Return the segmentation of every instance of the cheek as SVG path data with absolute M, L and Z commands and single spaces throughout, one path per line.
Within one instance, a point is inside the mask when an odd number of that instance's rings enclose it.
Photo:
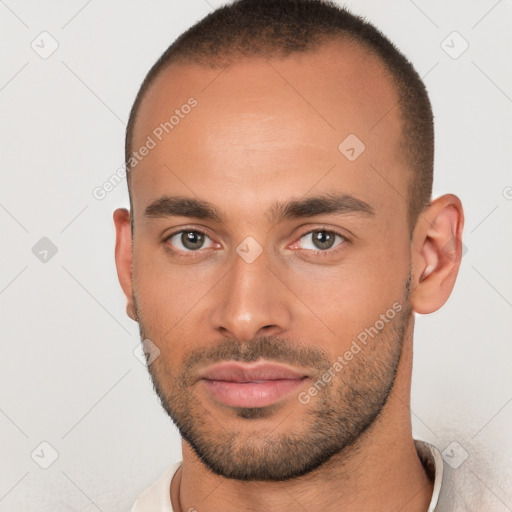
M 180 324 L 205 292 L 201 289 L 204 285 L 198 274 L 193 272 L 191 266 L 170 265 L 163 250 L 146 247 L 134 247 L 133 264 L 133 278 L 134 290 L 140 322 L 149 338 L 153 337 L 158 342 L 168 345 L 170 340 L 178 336 Z
M 409 254 L 405 245 L 394 245 L 384 244 L 348 254 L 345 259 L 335 266 L 310 265 L 306 267 L 283 270 L 281 274 L 304 306 L 298 310 L 302 318 L 297 318 L 298 325 L 302 325 L 301 332 L 307 331 L 306 338 L 316 341 L 331 352 L 334 343 L 337 352 L 348 346 L 357 334 L 371 326 L 397 302 L 402 305 L 409 268 Z M 319 329 L 329 335 L 323 341 L 319 334 Z
M 177 263 L 171 260 L 171 256 L 160 246 L 147 243 L 134 248 L 133 261 L 133 277 L 138 296 L 143 302 L 158 310 L 165 309 L 171 314 L 191 306 L 190 301 L 198 300 L 201 295 L 205 293 L 207 286 L 205 279 L 209 279 L 211 272 L 206 268 L 206 264 L 195 264 Z

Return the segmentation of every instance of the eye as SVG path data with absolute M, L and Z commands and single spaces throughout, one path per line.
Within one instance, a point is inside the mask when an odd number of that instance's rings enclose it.
M 322 229 L 309 232 L 302 236 L 299 240 L 300 244 L 300 248 L 308 250 L 325 252 L 334 247 L 336 247 L 347 240 L 344 236 L 336 232 Z
M 179 251 L 190 252 L 198 251 L 200 249 L 210 248 L 214 246 L 213 241 L 203 232 L 195 230 L 182 230 L 168 236 L 165 241 L 173 246 L 173 248 L 179 250 Z

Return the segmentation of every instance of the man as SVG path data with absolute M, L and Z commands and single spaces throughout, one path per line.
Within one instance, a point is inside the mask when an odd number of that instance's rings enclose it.
M 177 39 L 150 70 L 134 103 L 127 131 L 126 148 L 131 211 L 116 209 L 116 262 L 130 317 L 138 322 L 155 391 L 182 435 L 183 460 L 174 464 L 136 501 L 133 512 L 183 511 L 429 511 L 458 510 L 451 476 L 436 448 L 411 437 L 410 404 L 414 313 L 428 314 L 440 308 L 451 294 L 460 264 L 463 211 L 459 198 L 449 193 L 432 201 L 433 135 L 432 111 L 425 88 L 412 66 L 377 29 L 333 4 L 311 0 L 243 0 L 216 10 Z

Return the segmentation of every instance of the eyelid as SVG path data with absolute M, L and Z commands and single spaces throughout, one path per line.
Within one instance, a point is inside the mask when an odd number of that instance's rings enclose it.
M 176 254 L 189 256 L 200 253 L 204 250 L 214 248 L 216 245 L 221 245 L 214 240 L 212 236 L 209 234 L 208 229 L 204 227 L 181 226 L 178 228 L 173 229 L 169 232 L 166 232 L 162 237 L 162 242 L 172 247 L 170 250 Z M 184 232 L 195 232 L 203 234 L 205 237 L 209 238 L 214 247 L 210 247 L 202 248 L 195 250 L 185 250 L 174 247 L 169 242 L 173 237 Z
M 335 253 L 339 249 L 347 243 L 351 243 L 351 239 L 345 233 L 338 229 L 324 226 L 319 226 L 310 228 L 299 235 L 295 237 L 295 241 L 290 245 L 295 245 L 304 237 L 310 234 L 317 232 L 324 231 L 338 236 L 342 238 L 342 241 L 333 247 L 328 249 L 306 249 L 298 248 L 307 252 L 317 254 L 321 253 L 326 255 Z
M 296 244 L 299 240 L 305 236 L 316 232 L 323 231 L 337 235 L 344 239 L 340 243 L 333 247 L 328 249 L 302 249 L 309 253 L 318 254 L 333 254 L 339 248 L 347 243 L 351 243 L 351 238 L 339 229 L 323 225 L 311 227 L 299 235 L 295 237 L 295 241 L 291 245 Z M 181 226 L 166 233 L 162 236 L 162 240 L 165 244 L 173 237 L 184 232 L 197 232 L 202 234 L 209 238 L 212 243 L 217 246 L 221 245 L 213 239 L 206 227 L 188 226 Z M 201 248 L 194 251 L 192 250 L 184 250 L 173 247 L 171 249 L 174 253 L 183 255 L 186 254 L 191 256 L 204 250 L 213 248 L 214 247 Z
M 323 225 L 319 225 L 317 226 L 309 227 L 303 231 L 298 235 L 296 235 L 296 239 L 299 239 L 308 234 L 316 232 L 323 231 L 341 236 L 343 238 L 348 241 L 351 241 L 352 236 L 345 231 L 340 228 Z
M 174 228 L 169 229 L 171 230 L 165 230 L 161 237 L 163 241 L 164 241 L 179 233 L 186 232 L 198 232 L 203 234 L 212 239 L 212 236 L 209 229 L 203 226 L 191 225 L 190 226 L 184 225 L 186 226 L 181 226 Z

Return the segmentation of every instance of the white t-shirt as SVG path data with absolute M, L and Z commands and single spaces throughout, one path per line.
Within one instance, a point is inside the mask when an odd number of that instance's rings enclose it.
M 433 495 L 429 506 L 426 512 L 467 512 L 466 494 L 460 488 L 458 492 L 454 476 L 455 470 L 445 463 L 441 454 L 437 448 L 426 442 L 415 440 L 416 448 L 428 474 L 434 479 Z M 181 464 L 181 460 L 174 463 L 145 491 L 139 497 L 130 512 L 173 512 L 170 497 L 170 489 L 171 481 Z

